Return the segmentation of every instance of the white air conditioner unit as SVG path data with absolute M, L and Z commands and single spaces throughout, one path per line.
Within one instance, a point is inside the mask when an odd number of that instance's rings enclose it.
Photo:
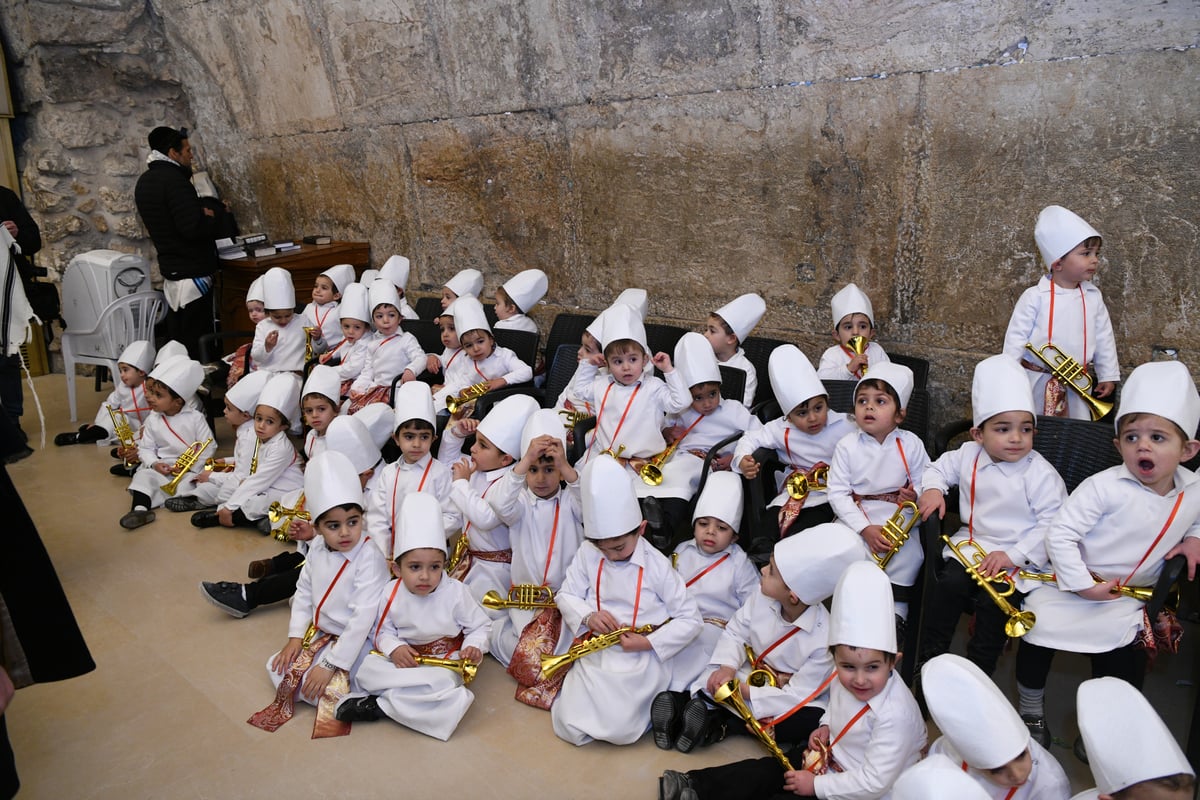
M 62 316 L 68 330 L 88 330 L 95 326 L 103 310 L 120 297 L 151 290 L 149 262 L 141 256 L 112 250 L 93 250 L 76 256 L 70 262 L 64 274 L 62 284 Z

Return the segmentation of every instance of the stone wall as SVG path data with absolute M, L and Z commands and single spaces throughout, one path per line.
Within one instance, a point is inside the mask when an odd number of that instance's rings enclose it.
M 201 157 L 244 225 L 282 236 L 319 232 L 371 240 L 375 262 L 402 251 L 415 263 L 409 291 L 432 291 L 463 266 L 482 269 L 491 288 L 516 271 L 536 265 L 552 276 L 544 321 L 561 308 L 599 308 L 628 284 L 651 290 L 651 316 L 690 325 L 737 293 L 755 289 L 767 298 L 769 312 L 758 332 L 796 341 L 814 358 L 828 344 L 828 298 L 850 279 L 871 293 L 884 348 L 932 359 L 936 419 L 962 417 L 974 361 L 998 350 L 1012 303 L 1040 274 L 1031 230 L 1039 208 L 1057 202 L 1078 211 L 1107 236 L 1099 284 L 1107 295 L 1126 372 L 1159 344 L 1178 346 L 1194 372 L 1200 368 L 1200 335 L 1190 317 L 1200 292 L 1196 271 L 1197 140 L 1200 14 L 1194 2 L 999 0 L 995 2 L 843 2 L 687 0 L 480 0 L 467 4 L 430 0 L 250 0 L 132 3 L 96 0 L 85 6 L 32 2 L 0 11 L 30 134 L 21 152 L 24 181 L 36 193 L 35 212 L 53 228 L 52 267 L 90 246 L 143 247 L 129 193 L 144 156 L 144 132 L 157 123 L 193 122 Z

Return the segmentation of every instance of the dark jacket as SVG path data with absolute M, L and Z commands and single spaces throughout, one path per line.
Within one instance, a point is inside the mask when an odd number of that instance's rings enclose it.
M 32 264 L 32 256 L 43 247 L 39 228 L 15 192 L 6 187 L 0 186 L 0 221 L 11 220 L 17 225 L 18 233 L 16 240 L 22 251 L 16 258 L 17 264 L 23 278 L 29 281 L 34 277 L 31 270 Z
M 190 180 L 190 169 L 165 161 L 153 161 L 139 178 L 135 190 L 135 204 L 157 252 L 159 267 L 163 277 L 172 280 L 208 276 L 215 272 L 219 265 L 214 242 L 214 219 L 203 214 L 203 207 Z

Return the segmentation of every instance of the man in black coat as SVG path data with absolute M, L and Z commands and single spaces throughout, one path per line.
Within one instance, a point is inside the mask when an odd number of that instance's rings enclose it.
M 13 256 L 23 284 L 27 286 L 34 279 L 31 257 L 41 249 L 42 243 L 39 228 L 15 192 L 6 187 L 0 186 L 0 222 L 14 238 L 21 252 Z M 0 348 L 0 404 L 23 441 L 26 437 L 20 426 L 20 418 L 23 414 L 23 395 L 20 356 L 5 356 Z M 32 450 L 24 446 L 10 456 L 11 461 L 30 455 Z M 7 294 L 3 294 L 3 300 L 0 305 L 7 303 Z

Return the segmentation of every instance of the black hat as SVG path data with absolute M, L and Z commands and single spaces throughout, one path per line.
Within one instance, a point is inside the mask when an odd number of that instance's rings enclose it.
M 165 155 L 172 149 L 177 150 L 181 149 L 183 140 L 188 139 L 188 129 L 184 127 L 177 130 L 163 125 L 152 130 L 147 138 L 151 148 Z

